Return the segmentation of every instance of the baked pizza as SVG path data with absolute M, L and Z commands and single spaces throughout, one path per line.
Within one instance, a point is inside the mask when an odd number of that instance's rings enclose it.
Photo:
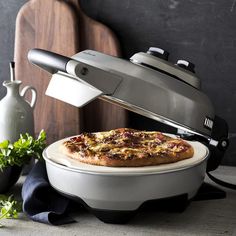
M 103 132 L 91 133 L 83 133 L 77 136 L 73 137 L 62 143 L 61 148 L 62 152 L 69 157 L 88 164 L 115 167 L 136 167 L 157 165 L 175 162 L 192 157 L 194 153 L 193 147 L 188 143 L 182 139 L 178 138 L 173 138 L 156 131 L 143 131 L 126 128 L 121 128 Z

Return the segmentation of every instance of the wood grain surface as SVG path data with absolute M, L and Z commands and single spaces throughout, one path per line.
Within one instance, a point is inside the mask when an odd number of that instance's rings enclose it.
M 83 109 L 79 109 L 44 95 L 50 79 L 50 74 L 30 64 L 27 59 L 27 54 L 30 49 L 35 48 L 40 48 L 48 50 L 68 56 L 71 56 L 81 50 L 88 49 L 92 49 L 116 56 L 120 54 L 119 44 L 115 36 L 110 29 L 86 16 L 81 10 L 78 2 L 74 0 L 69 1 L 47 0 L 31 0 L 22 7 L 18 14 L 16 22 L 15 45 L 16 79 L 23 81 L 23 85 L 31 85 L 35 87 L 38 93 L 38 98 L 34 114 L 35 118 L 35 130 L 36 134 L 42 129 L 46 130 L 48 137 L 48 144 L 64 137 L 74 135 L 82 131 L 88 131 L 105 130 L 113 128 L 125 126 L 126 122 L 126 112 L 122 109 L 102 101 L 95 101 L 88 105 Z

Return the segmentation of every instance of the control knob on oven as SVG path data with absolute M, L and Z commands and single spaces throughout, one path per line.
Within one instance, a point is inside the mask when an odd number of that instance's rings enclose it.
M 147 52 L 147 54 L 149 54 L 162 59 L 167 60 L 168 60 L 169 53 L 166 51 L 160 48 L 156 47 L 150 47 Z
M 193 73 L 195 73 L 194 69 L 195 67 L 196 66 L 192 63 L 188 61 L 184 60 L 178 60 L 177 62 L 177 66 L 178 66 L 189 71 Z

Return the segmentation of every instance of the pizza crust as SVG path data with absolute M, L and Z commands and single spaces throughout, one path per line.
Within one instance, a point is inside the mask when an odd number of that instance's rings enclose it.
M 185 141 L 181 139 L 174 139 L 168 136 L 166 136 L 169 142 L 170 140 L 185 145 L 185 150 L 178 152 L 171 150 L 165 150 L 167 151 L 155 156 L 150 156 L 145 157 L 135 156 L 131 158 L 120 158 L 115 155 L 108 155 L 105 153 L 97 152 L 97 153 L 90 150 L 82 150 L 81 145 L 77 145 L 69 140 L 63 143 L 61 147 L 60 146 L 60 151 L 69 157 L 84 163 L 95 165 L 105 166 L 112 167 L 133 167 L 150 166 L 164 164 L 177 162 L 186 159 L 191 158 L 194 154 L 194 150 L 192 146 Z M 126 132 L 130 130 L 126 128 L 114 130 L 117 132 Z M 138 131 L 143 133 L 146 131 Z M 112 133 L 114 132 L 108 131 Z M 156 132 L 159 133 L 161 132 Z

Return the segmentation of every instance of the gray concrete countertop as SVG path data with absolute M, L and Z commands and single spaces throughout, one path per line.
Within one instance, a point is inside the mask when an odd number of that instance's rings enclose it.
M 55 235 L 58 236 L 62 235 L 85 236 L 90 235 L 97 236 L 136 235 L 134 236 L 153 235 L 167 235 L 165 236 L 178 235 L 232 235 L 236 236 L 236 191 L 219 187 L 227 192 L 227 197 L 224 199 L 197 201 L 193 201 L 184 212 L 180 213 L 167 212 L 145 211 L 138 213 L 127 225 L 122 225 L 106 224 L 98 220 L 95 216 L 84 210 L 73 215 L 74 219 L 78 222 L 76 223 L 60 226 L 52 226 L 30 221 L 22 212 L 19 216 L 19 219 L 5 219 L 1 221 L 5 226 L 4 228 L 0 228 L 0 235 L 3 236 L 11 235 L 28 236 L 28 235 L 41 236 L 47 235 L 51 236 Z M 236 184 L 236 167 L 231 167 L 221 166 L 212 174 L 225 180 Z M 19 195 L 24 178 L 22 176 L 12 191 Z M 206 176 L 205 181 L 212 183 Z

